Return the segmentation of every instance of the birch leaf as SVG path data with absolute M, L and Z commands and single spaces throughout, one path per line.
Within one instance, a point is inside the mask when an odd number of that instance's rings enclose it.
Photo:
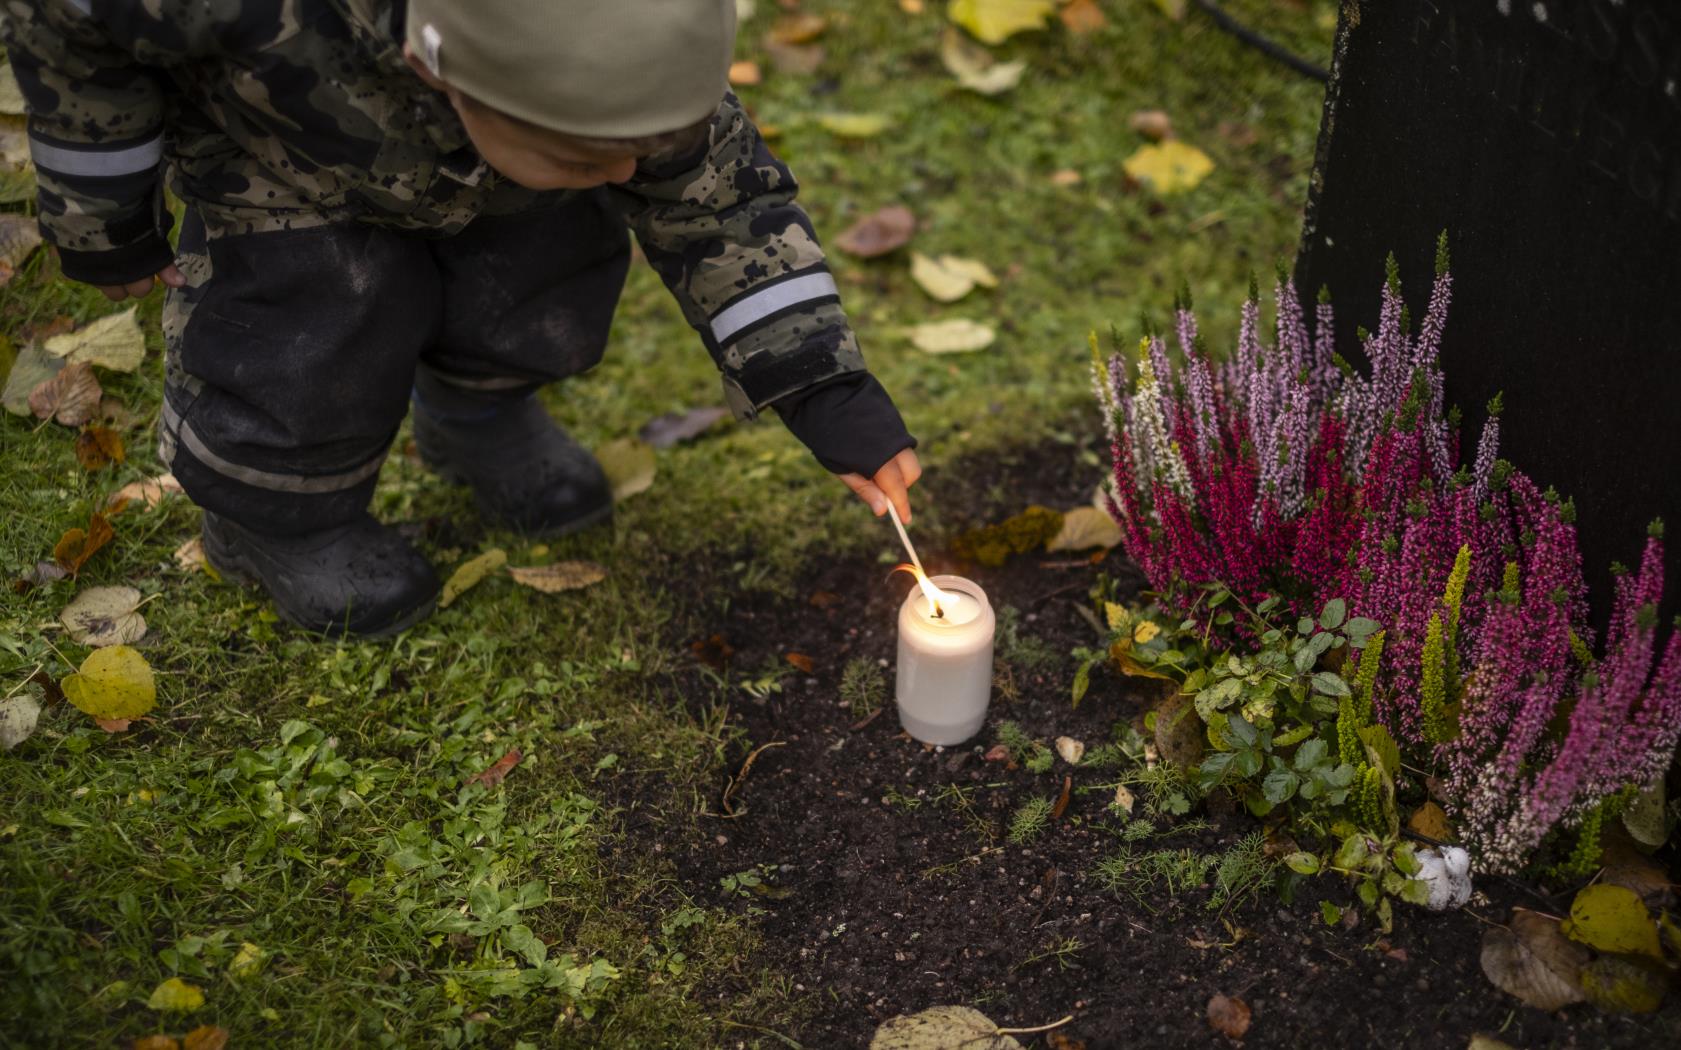
M 102 394 L 101 387 L 87 362 L 71 362 L 67 366 L 39 384 L 28 395 L 28 406 L 37 419 L 53 419 L 64 426 L 79 427 L 90 420 L 98 409 Z
M 132 719 L 148 713 L 156 704 L 155 683 L 151 669 L 141 654 L 126 644 L 97 649 L 88 656 L 77 673 L 66 676 L 60 684 L 66 698 L 80 710 L 98 719 Z
M 958 319 L 946 321 L 925 323 L 912 327 L 910 331 L 911 341 L 915 347 L 927 353 L 940 354 L 972 352 L 982 350 L 994 342 L 997 334 L 991 327 L 971 320 Z
M 203 990 L 176 977 L 172 977 L 159 984 L 150 995 L 147 1005 L 154 1010 L 168 1012 L 191 1012 L 201 1007 L 204 1002 Z
M 0 214 L 0 285 L 8 284 L 16 270 L 41 243 L 38 223 L 33 216 L 14 213 Z
M 63 358 L 71 364 L 82 361 L 117 372 L 132 372 L 141 364 L 145 353 L 144 335 L 137 317 L 138 305 L 127 310 L 100 318 L 77 330 L 47 339 L 43 347 L 49 355 Z
M 1000 1034 L 998 1026 L 980 1012 L 968 1007 L 948 1005 L 933 1007 L 915 1014 L 895 1016 L 880 1026 L 869 1044 L 869 1050 L 1020 1050 L 1020 1043 L 1011 1036 Z
M 32 735 L 37 725 L 40 712 L 42 691 L 38 685 L 27 683 L 15 694 L 0 701 L 0 747 L 9 752 Z
M 72 639 L 78 643 L 96 648 L 114 645 L 129 645 L 143 637 L 147 631 L 146 621 L 138 610 L 143 598 L 136 588 L 124 586 L 91 587 L 80 593 L 61 612 L 59 617 Z
M 1064 513 L 1061 530 L 1048 542 L 1047 551 L 1077 551 L 1100 547 L 1106 549 L 1116 546 L 1121 540 L 1120 530 L 1108 513 L 1095 507 L 1083 506 Z
M 114 512 L 133 502 L 139 502 L 148 510 L 156 508 L 169 494 L 182 494 L 185 490 L 171 472 L 125 485 L 114 494 L 107 503 L 107 509 Z
M 633 438 L 622 438 L 607 443 L 596 450 L 595 454 L 607 476 L 611 485 L 615 502 L 621 502 L 650 488 L 657 474 L 657 462 L 653 447 L 646 442 Z
M 984 263 L 950 254 L 932 257 L 913 251 L 911 262 L 911 277 L 931 297 L 941 302 L 955 302 L 964 297 L 978 285 L 990 288 L 997 287 L 998 279 Z
M 913 213 L 902 205 L 889 205 L 876 210 L 860 219 L 837 236 L 834 242 L 839 249 L 860 258 L 871 258 L 886 254 L 906 244 L 915 232 L 917 221 Z
M 29 345 L 19 352 L 6 379 L 3 390 L 0 394 L 0 402 L 8 412 L 21 416 L 31 416 L 30 396 L 32 392 L 63 369 L 64 361 L 48 356 L 39 346 Z
M 0 66 L 0 114 L 15 115 L 24 115 L 27 111 L 25 100 L 16 80 L 12 66 L 9 61 Z
M 1215 168 L 1212 160 L 1199 149 L 1176 139 L 1144 145 L 1123 162 L 1123 169 L 1130 178 L 1147 185 L 1160 195 L 1171 195 L 1194 188 Z
M 1027 66 L 1025 61 L 998 62 L 988 50 L 976 44 L 954 27 L 948 26 L 941 38 L 941 61 L 962 87 L 987 96 L 1002 94 L 1018 84 Z
M 1584 1000 L 1585 996 L 1580 986 L 1581 971 L 1591 954 L 1565 938 L 1557 920 L 1522 908 L 1515 910 L 1509 927 L 1492 927 L 1484 935 L 1481 953 L 1481 967 L 1489 980 L 1504 991 L 1539 1009 L 1550 1011 Z
M 891 125 L 891 119 L 887 115 L 876 113 L 828 113 L 818 116 L 818 122 L 821 127 L 838 137 L 852 139 L 866 139 L 878 136 Z
M 947 11 L 950 20 L 965 29 L 983 43 L 996 46 L 1017 33 L 1043 28 L 1057 7 L 1054 0 L 951 0 Z
M 494 548 L 469 560 L 457 568 L 443 586 L 437 605 L 440 609 L 448 607 L 459 596 L 482 581 L 486 576 L 503 566 L 507 559 L 506 552 L 499 548 Z
M 522 567 L 511 567 L 508 573 L 515 582 L 543 593 L 555 593 L 588 587 L 606 578 L 607 570 L 601 566 L 587 561 L 564 561 L 544 566 Z

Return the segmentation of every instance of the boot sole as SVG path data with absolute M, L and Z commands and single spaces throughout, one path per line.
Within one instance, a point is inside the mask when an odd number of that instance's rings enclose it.
M 427 618 L 436 608 L 436 597 L 407 612 L 391 623 L 371 631 L 350 631 L 341 624 L 324 627 L 304 621 L 274 598 L 263 583 L 260 574 L 248 559 L 224 546 L 208 532 L 201 532 L 202 543 L 207 563 L 225 578 L 243 586 L 263 591 L 281 618 L 289 624 L 311 633 L 333 638 L 353 637 L 371 639 L 382 639 L 396 634 Z

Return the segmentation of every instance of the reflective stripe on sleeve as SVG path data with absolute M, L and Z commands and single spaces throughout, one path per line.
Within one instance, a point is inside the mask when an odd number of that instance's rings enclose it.
M 75 176 L 110 177 L 129 175 L 155 168 L 162 157 L 163 139 L 161 131 L 143 142 L 111 148 L 92 147 L 84 148 L 71 148 L 48 142 L 32 134 L 29 138 L 31 157 L 38 168 L 62 175 Z
M 810 301 L 839 296 L 833 276 L 827 272 L 817 272 L 778 282 L 751 293 L 722 310 L 710 320 L 710 326 L 715 341 L 722 345 L 751 325 L 782 310 Z
M 84 16 L 92 16 L 92 0 L 67 0 L 70 6 L 75 9 Z

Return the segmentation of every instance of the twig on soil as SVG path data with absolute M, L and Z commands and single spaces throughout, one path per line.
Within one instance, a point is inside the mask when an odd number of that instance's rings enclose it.
M 1079 581 L 1072 584 L 1055 589 L 1043 595 L 1029 603 L 1028 609 L 1036 609 L 1048 600 L 1061 595 L 1089 587 L 1089 583 L 1085 581 Z
M 738 773 L 730 779 L 721 798 L 722 814 L 711 814 L 724 819 L 735 819 L 747 813 L 746 808 L 736 809 L 733 804 L 732 799 L 745 781 L 750 770 L 760 754 L 772 747 L 784 746 L 786 741 L 774 741 L 760 746 L 748 755 Z
M 1052 1030 L 1067 1024 L 1074 1019 L 1074 1015 L 1070 1014 L 1059 1020 L 1048 1024 L 1034 1027 L 998 1028 L 994 1034 L 1002 1035 L 1033 1034 Z
M 975 854 L 950 862 L 925 869 L 919 873 L 919 878 L 927 878 L 937 873 L 948 871 L 955 871 L 960 864 L 970 861 L 978 861 L 985 857 L 996 853 L 1003 852 L 1004 846 L 987 848 Z
M 730 1027 L 760 1032 L 775 1038 L 784 1045 L 795 1050 L 804 1050 L 803 1045 L 791 1038 L 775 1030 L 755 1025 L 736 1022 L 720 1018 L 721 1024 Z
M 850 730 L 855 732 L 860 731 L 867 727 L 877 719 L 885 708 L 885 704 L 877 707 L 874 711 L 850 726 Z

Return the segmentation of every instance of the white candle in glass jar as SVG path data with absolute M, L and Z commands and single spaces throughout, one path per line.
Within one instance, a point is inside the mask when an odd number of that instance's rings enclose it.
M 920 588 L 913 588 L 901 608 L 898 625 L 897 703 L 902 727 L 916 740 L 935 745 L 955 745 L 975 735 L 984 723 L 992 685 L 995 618 L 984 593 L 974 582 L 955 576 L 931 576 L 928 582 L 955 599 L 941 604 L 937 616 L 934 601 Z

